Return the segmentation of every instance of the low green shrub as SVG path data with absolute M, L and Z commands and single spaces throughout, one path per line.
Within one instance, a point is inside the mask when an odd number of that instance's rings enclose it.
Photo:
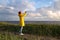
M 32 34 L 36 35 L 49 36 L 60 36 L 60 25 L 52 24 L 26 24 L 26 25 L 23 30 L 23 33 Z M 18 32 L 19 32 L 20 28 L 20 26 L 19 25 L 9 24 L 5 24 L 1 23 L 3 24 L 0 23 L 0 32 L 1 30 L 5 31 Z
M 32 24 L 27 24 L 24 28 L 23 32 L 26 33 L 38 35 L 40 35 L 45 36 L 43 35 L 48 36 L 60 36 L 60 25 L 50 24 L 39 24 L 41 25 L 36 24 L 30 25 Z

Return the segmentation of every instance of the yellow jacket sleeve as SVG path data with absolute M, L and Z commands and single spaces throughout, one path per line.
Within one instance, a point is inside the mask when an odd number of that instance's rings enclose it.
M 24 13 L 23 16 L 26 16 L 28 14 Z

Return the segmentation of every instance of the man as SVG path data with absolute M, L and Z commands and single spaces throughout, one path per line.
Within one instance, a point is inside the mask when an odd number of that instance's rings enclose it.
M 21 27 L 20 32 L 19 30 L 20 34 L 21 35 L 25 35 L 22 33 L 23 27 L 25 26 L 24 19 L 25 15 L 26 17 L 26 10 L 25 13 L 21 13 L 21 11 L 19 11 L 18 14 L 20 20 L 19 24 Z

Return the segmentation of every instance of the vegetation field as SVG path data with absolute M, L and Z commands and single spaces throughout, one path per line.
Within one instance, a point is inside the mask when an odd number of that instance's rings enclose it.
M 3 22 L 0 22 L 0 40 L 60 40 L 60 25 L 52 24 L 26 24 L 26 25 L 23 30 L 23 33 L 26 35 L 23 36 L 19 35 L 20 26 L 16 24 L 12 24 L 8 23 L 4 22 L 6 23 Z

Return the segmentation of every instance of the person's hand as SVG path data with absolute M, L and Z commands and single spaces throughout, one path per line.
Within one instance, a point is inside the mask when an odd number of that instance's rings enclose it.
M 27 13 L 27 11 L 24 12 Z

